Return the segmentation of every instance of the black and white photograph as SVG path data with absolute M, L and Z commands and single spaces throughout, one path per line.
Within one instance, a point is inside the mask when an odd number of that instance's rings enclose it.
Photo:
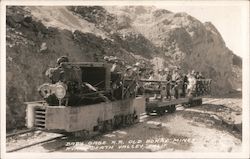
M 45 157 L 72 158 L 76 155 L 85 158 L 90 156 L 98 158 L 160 157 L 165 158 L 173 157 L 184 158 L 192 157 L 207 158 L 211 157 L 230 158 L 249 158 L 249 17 L 249 1 L 240 1 L 236 3 L 229 1 L 127 1 L 30 1 L 20 2 L 8 0 L 1 2 L 1 141 L 1 154 L 3 158 L 28 158 Z

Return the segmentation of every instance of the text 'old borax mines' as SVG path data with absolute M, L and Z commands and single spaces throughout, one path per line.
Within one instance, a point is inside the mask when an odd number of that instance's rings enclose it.
M 95 141 L 77 142 L 67 142 L 66 144 L 67 150 L 74 150 L 74 147 L 79 147 L 84 146 L 91 150 L 102 150 L 121 149 L 144 149 L 149 146 L 153 144 L 154 145 L 163 146 L 172 143 L 172 144 L 177 143 L 184 143 L 182 144 L 188 143 L 192 143 L 193 141 L 193 139 L 187 138 L 153 138 L 155 139 L 150 139 L 142 140 L 138 139 L 134 140 L 125 140 L 127 141 L 121 140 L 117 140 L 105 141 L 107 140 L 99 141 Z

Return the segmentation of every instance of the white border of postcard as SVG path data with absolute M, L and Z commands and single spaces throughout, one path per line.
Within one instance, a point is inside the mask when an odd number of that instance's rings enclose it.
M 0 94 L 1 96 L 0 100 L 1 104 L 1 158 L 15 158 L 19 159 L 24 158 L 66 158 L 249 158 L 249 18 L 249 1 L 180 1 L 139 1 L 93 1 L 76 1 L 42 0 L 4 0 L 0 1 L 1 5 L 1 39 L 0 43 L 1 49 L 1 68 L 0 72 L 1 74 L 1 82 L 0 86 L 1 90 Z M 186 6 L 204 6 L 202 7 L 211 6 L 238 6 L 242 8 L 242 21 L 244 24 L 242 27 L 245 33 L 242 45 L 244 51 L 242 52 L 243 62 L 243 96 L 242 100 L 243 108 L 243 125 L 242 152 L 236 153 L 194 153 L 190 152 L 184 153 L 120 153 L 48 153 L 6 153 L 5 143 L 6 145 L 6 121 L 6 78 L 6 50 L 5 46 L 6 42 L 6 23 L 5 25 L 6 17 L 6 5 L 29 5 L 50 6 L 83 5 L 151 5 L 161 5 Z

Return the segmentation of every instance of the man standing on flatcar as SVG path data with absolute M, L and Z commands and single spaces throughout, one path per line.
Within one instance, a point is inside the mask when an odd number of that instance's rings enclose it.
M 165 79 L 167 82 L 166 87 L 167 95 L 167 99 L 171 99 L 171 85 L 172 75 L 170 70 L 168 69 L 170 68 L 166 68 L 164 69 L 166 76 L 165 75 L 166 79 Z
M 195 73 L 194 69 L 190 75 L 190 73 L 187 75 L 188 79 L 187 91 L 187 95 L 188 97 L 193 96 L 191 95 L 195 92 L 196 88 L 196 84 L 197 80 L 195 77 Z
M 136 62 L 138 63 L 134 64 L 133 73 L 134 71 L 133 79 L 135 80 L 136 84 L 136 91 L 137 95 L 142 95 L 144 92 L 143 83 L 139 80 L 142 79 L 144 75 L 142 74 L 144 73 L 142 69 L 142 65 L 143 66 L 140 62 Z
M 178 67 L 177 67 L 173 70 L 172 79 L 172 93 L 174 94 L 174 98 L 177 99 L 180 97 L 181 90 L 179 89 L 181 89 L 180 85 L 181 87 L 181 82 L 182 80 L 179 72 L 180 68 Z
M 163 69 L 159 69 L 159 73 L 158 71 L 159 75 L 159 79 L 160 83 L 159 81 L 158 86 L 159 84 L 158 89 L 160 89 L 160 98 L 163 100 L 167 95 L 166 84 L 163 82 L 160 81 L 165 81 L 166 79 L 166 75 L 164 70 Z
M 188 83 L 188 78 L 187 74 L 183 74 L 182 76 L 183 80 L 182 89 L 182 96 L 185 97 L 186 95 L 186 91 Z

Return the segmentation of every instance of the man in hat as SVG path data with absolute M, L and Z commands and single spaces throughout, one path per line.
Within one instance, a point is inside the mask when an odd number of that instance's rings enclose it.
M 133 73 L 133 71 L 132 67 L 128 65 L 127 67 L 126 65 L 126 69 L 125 72 L 124 77 L 128 79 L 132 77 Z
M 166 98 L 169 99 L 171 98 L 171 92 L 170 94 L 171 86 L 171 81 L 172 77 L 171 72 L 169 69 L 170 68 L 166 68 L 164 69 L 165 73 L 165 78 L 166 76 L 165 80 L 167 81 L 166 88 L 167 93 Z
M 61 64 L 64 62 L 69 62 L 69 60 L 67 56 L 63 56 L 57 59 L 57 66 L 53 68 L 49 68 L 45 73 L 45 75 L 49 77 L 49 78 L 52 82 L 53 84 L 59 81 L 63 81 L 64 80 L 63 77 L 64 72 L 63 71 L 61 67 Z
M 61 56 L 61 57 L 57 59 L 57 63 L 59 67 L 61 63 L 65 62 L 69 62 L 69 60 L 67 56 Z
M 135 62 L 137 63 L 133 65 L 133 68 L 134 74 L 135 72 L 138 77 L 140 73 L 140 63 L 139 62 Z
M 205 79 L 205 77 L 203 76 L 201 72 L 198 72 L 198 79 Z
M 133 96 L 135 96 L 137 91 L 138 83 L 137 83 L 138 81 L 136 75 L 135 75 L 136 73 L 133 67 L 129 66 L 127 66 L 125 71 L 124 78 L 124 86 L 125 88 L 124 93 L 124 97 L 127 98 Z
M 187 92 L 187 96 L 189 97 L 193 95 L 191 94 L 195 91 L 196 87 L 195 89 L 196 83 L 195 73 L 194 69 L 191 73 L 190 75 L 190 72 L 187 76 L 188 80 L 187 91 L 186 89 Z
M 172 82 L 172 90 L 171 90 L 174 95 L 174 98 L 177 99 L 180 97 L 181 91 L 181 80 L 182 80 L 179 72 L 180 70 L 179 66 L 178 68 L 177 66 L 173 71 L 172 76 L 172 80 L 171 78 Z
M 109 60 L 109 56 L 105 55 L 104 58 L 104 60 L 108 62 Z
M 144 86 L 146 89 L 147 91 L 148 89 L 147 93 L 151 92 L 153 90 L 157 89 L 158 85 L 157 85 L 153 82 L 146 82 L 144 85 Z M 156 78 L 155 74 L 153 70 L 152 70 L 150 71 L 149 72 L 149 76 L 148 80 L 151 81 L 156 80 Z M 156 99 L 157 98 L 157 94 L 154 93 L 154 98 Z
M 163 81 L 166 80 L 166 75 L 164 70 L 163 69 L 159 69 L 158 73 L 159 71 L 159 80 Z
M 115 60 L 110 70 L 111 73 L 114 73 L 112 72 L 116 73 L 120 72 L 120 66 L 118 64 L 118 60 Z

